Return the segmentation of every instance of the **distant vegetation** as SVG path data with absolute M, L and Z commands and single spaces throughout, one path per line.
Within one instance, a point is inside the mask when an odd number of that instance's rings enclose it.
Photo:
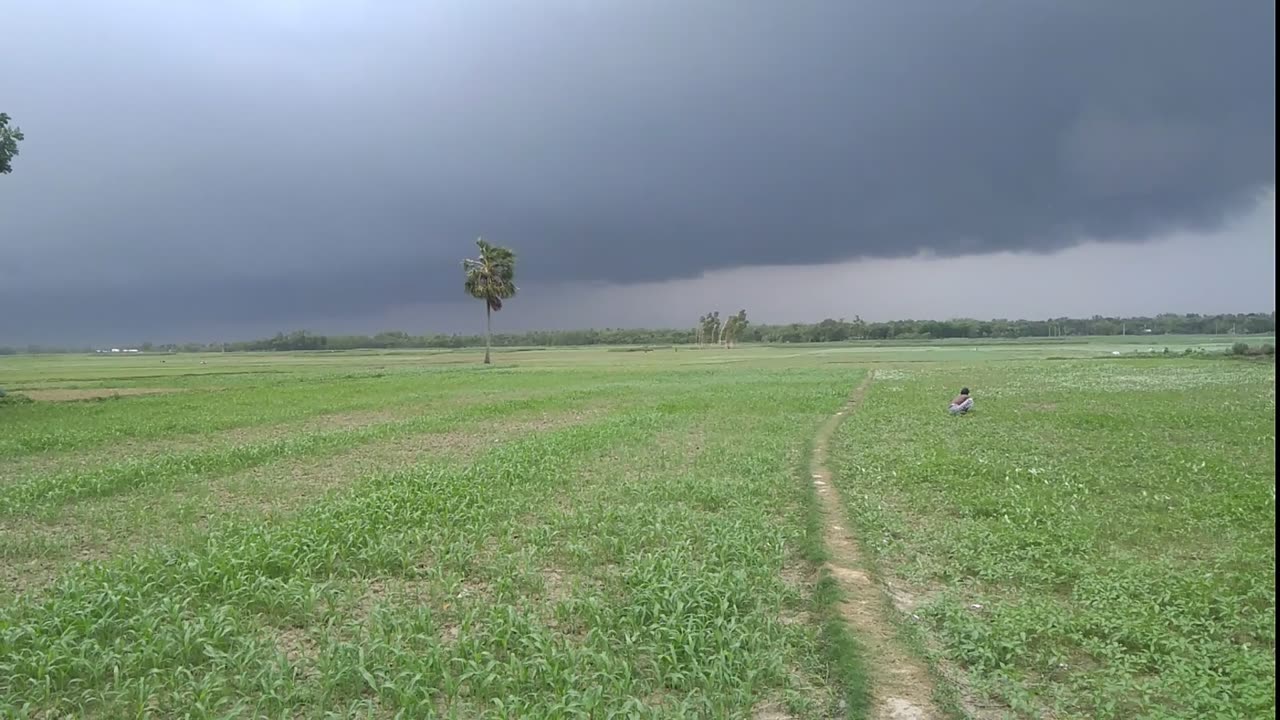
M 621 345 L 686 345 L 723 343 L 726 323 L 730 328 L 728 335 L 731 343 L 808 343 L 905 340 L 1055 338 L 1107 336 L 1259 334 L 1275 332 L 1275 313 L 1201 315 L 1164 314 L 1152 317 L 1022 320 L 906 320 L 883 322 L 827 319 L 815 324 L 762 325 L 748 324 L 745 309 L 723 322 L 715 312 L 703 317 L 697 326 L 684 329 L 594 329 L 542 331 L 494 334 L 491 343 L 497 347 Z M 144 344 L 137 346 L 147 352 L 348 350 L 353 349 L 431 348 L 450 349 L 484 346 L 485 336 L 432 334 L 414 336 L 402 331 L 389 331 L 371 335 L 319 335 L 302 330 L 257 340 L 224 343 Z M 86 351 L 90 348 L 69 349 L 30 345 L 23 349 L 0 347 L 0 354 Z
M 1257 346 L 1250 346 L 1248 343 L 1238 342 L 1233 344 L 1229 354 L 1237 356 L 1274 356 L 1275 352 L 1275 347 L 1271 344 L 1264 344 Z

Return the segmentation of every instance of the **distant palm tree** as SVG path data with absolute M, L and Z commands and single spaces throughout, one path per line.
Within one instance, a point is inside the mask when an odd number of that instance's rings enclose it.
M 489 244 L 482 238 L 476 241 L 480 256 L 473 259 L 469 258 L 462 261 L 465 274 L 465 289 L 472 297 L 486 301 L 486 346 L 484 364 L 491 364 L 491 313 L 502 310 L 503 300 L 513 297 L 517 291 L 514 281 L 515 254 L 508 248 Z

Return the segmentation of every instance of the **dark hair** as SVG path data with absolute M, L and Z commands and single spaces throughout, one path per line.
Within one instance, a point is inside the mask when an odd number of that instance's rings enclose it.
M 967 387 L 963 387 L 960 393 L 962 395 L 969 395 L 971 390 Z

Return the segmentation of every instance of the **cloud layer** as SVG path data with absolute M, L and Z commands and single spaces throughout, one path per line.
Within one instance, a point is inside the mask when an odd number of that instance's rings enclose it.
M 740 266 L 820 264 L 864 258 L 1054 251 L 1086 241 L 1130 242 L 1181 231 L 1211 231 L 1256 201 L 1275 180 L 1275 3 L 1186 0 L 937 3 L 744 1 L 388 3 L 286 2 L 58 4 L 22 1 L 7 13 L 0 105 L 28 134 L 12 175 L 0 179 L 0 334 L 28 335 L 35 327 L 149 332 L 177 326 L 255 324 L 275 318 L 359 315 L 407 303 L 453 299 L 459 291 L 458 262 L 480 233 L 519 250 L 521 284 L 648 283 Z

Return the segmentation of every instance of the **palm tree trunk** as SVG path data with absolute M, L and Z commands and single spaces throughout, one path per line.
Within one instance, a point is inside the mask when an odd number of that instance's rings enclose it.
M 484 364 L 491 364 L 491 358 L 490 354 L 491 344 L 491 319 L 492 309 L 486 302 L 486 347 L 485 351 Z

